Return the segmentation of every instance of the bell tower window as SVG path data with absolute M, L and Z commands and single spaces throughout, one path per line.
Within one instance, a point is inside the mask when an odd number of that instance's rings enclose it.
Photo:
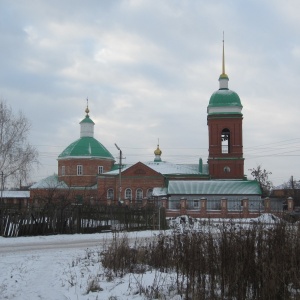
M 226 154 L 230 153 L 230 133 L 229 129 L 226 128 L 222 130 L 221 135 L 221 144 L 222 154 Z

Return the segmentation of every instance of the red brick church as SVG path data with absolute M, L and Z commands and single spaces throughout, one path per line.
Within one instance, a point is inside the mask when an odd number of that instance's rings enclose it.
M 109 204 L 141 204 L 150 201 L 157 201 L 169 210 L 169 215 L 176 215 L 181 209 L 189 210 L 191 215 L 205 213 L 209 211 L 219 211 L 223 210 L 237 212 L 248 210 L 259 211 L 266 209 L 265 204 L 261 199 L 261 191 L 257 182 L 246 178 L 244 174 L 243 139 L 243 124 L 242 105 L 238 94 L 228 88 L 229 79 L 225 72 L 224 43 L 223 44 L 222 72 L 219 78 L 219 88 L 210 98 L 207 110 L 208 137 L 209 152 L 206 165 L 201 159 L 194 164 L 173 164 L 162 159 L 162 152 L 157 144 L 152 161 L 135 163 L 130 165 L 122 163 L 122 153 L 120 149 L 120 158 L 115 159 L 109 151 L 98 141 L 94 137 L 94 123 L 90 117 L 88 106 L 85 111 L 86 115 L 80 123 L 80 137 L 69 145 L 58 157 L 58 174 L 49 177 L 31 186 L 31 202 L 34 203 L 50 192 L 58 198 L 63 194 L 74 201 Z

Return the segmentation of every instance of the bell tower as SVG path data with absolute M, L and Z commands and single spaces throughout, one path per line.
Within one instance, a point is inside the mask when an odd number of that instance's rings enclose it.
M 229 79 L 225 71 L 224 37 L 223 39 L 222 68 L 222 73 L 219 78 L 219 90 L 213 93 L 210 99 L 207 109 L 207 119 L 209 139 L 209 155 L 208 159 L 209 173 L 212 179 L 244 179 L 244 174 L 243 141 L 242 136 L 242 124 L 243 120 L 242 109 L 242 105 L 238 94 L 228 88 L 228 83 Z

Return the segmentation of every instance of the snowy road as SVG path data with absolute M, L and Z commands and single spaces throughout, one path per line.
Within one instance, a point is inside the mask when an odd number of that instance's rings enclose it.
M 22 243 L 20 244 L 16 242 L 16 244 L 10 245 L 1 245 L 0 252 L 0 256 L 5 254 L 9 254 L 23 252 L 41 251 L 48 250 L 59 250 L 78 249 L 82 249 L 99 246 L 101 244 L 103 244 L 103 241 L 87 240 L 81 240 L 77 241 L 60 241 L 59 243 L 55 242 L 35 243 Z

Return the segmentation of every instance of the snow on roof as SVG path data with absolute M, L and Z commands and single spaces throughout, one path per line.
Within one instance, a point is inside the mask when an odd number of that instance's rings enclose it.
M 263 214 L 254 220 L 257 220 L 258 222 L 265 223 L 269 223 L 280 222 L 281 220 L 280 218 L 274 215 L 269 213 L 264 213 L 266 214 Z
M 183 165 L 185 164 L 179 165 L 168 162 L 156 162 L 153 161 L 149 162 L 143 163 L 154 170 L 159 173 L 164 174 L 200 174 L 198 170 L 196 170 L 192 167 L 189 165 Z
M 184 166 L 188 167 L 199 173 L 201 174 L 209 174 L 208 169 L 208 164 L 202 164 L 202 172 L 200 173 L 199 170 L 199 164 L 184 164 Z M 180 163 L 179 166 L 181 165 Z
M 30 191 L 2 191 L 2 198 L 29 198 L 30 196 Z
M 167 188 L 158 187 L 155 187 L 154 189 L 153 187 L 152 196 L 160 197 L 158 196 L 166 196 L 167 194 Z
M 168 162 L 164 161 L 158 162 L 151 161 L 147 162 L 142 163 L 157 172 L 164 175 L 173 174 L 201 174 L 195 166 L 196 165 L 184 164 L 175 164 Z M 118 169 L 111 171 L 104 173 L 106 174 L 110 174 L 112 175 L 120 173 Z M 127 165 L 122 168 L 122 172 L 134 165 L 135 164 L 130 164 L 132 165 Z
M 57 174 L 55 174 L 43 179 L 36 183 L 31 186 L 30 189 L 43 189 L 52 188 L 65 189 L 69 187 L 63 181 L 59 181 L 58 178 Z
M 103 173 L 103 174 L 107 174 L 112 175 L 119 174 L 119 168 L 118 168 L 114 169 L 114 170 Z M 134 165 L 132 164 L 128 164 L 126 165 L 122 165 L 122 172 L 126 170 L 132 166 Z
M 81 186 L 75 186 L 70 187 L 63 181 L 59 181 L 58 178 L 57 173 L 46 178 L 41 180 L 30 187 L 30 190 L 35 189 L 74 189 L 79 190 L 90 189 L 92 190 L 97 189 L 97 184 L 94 185 L 89 187 Z

